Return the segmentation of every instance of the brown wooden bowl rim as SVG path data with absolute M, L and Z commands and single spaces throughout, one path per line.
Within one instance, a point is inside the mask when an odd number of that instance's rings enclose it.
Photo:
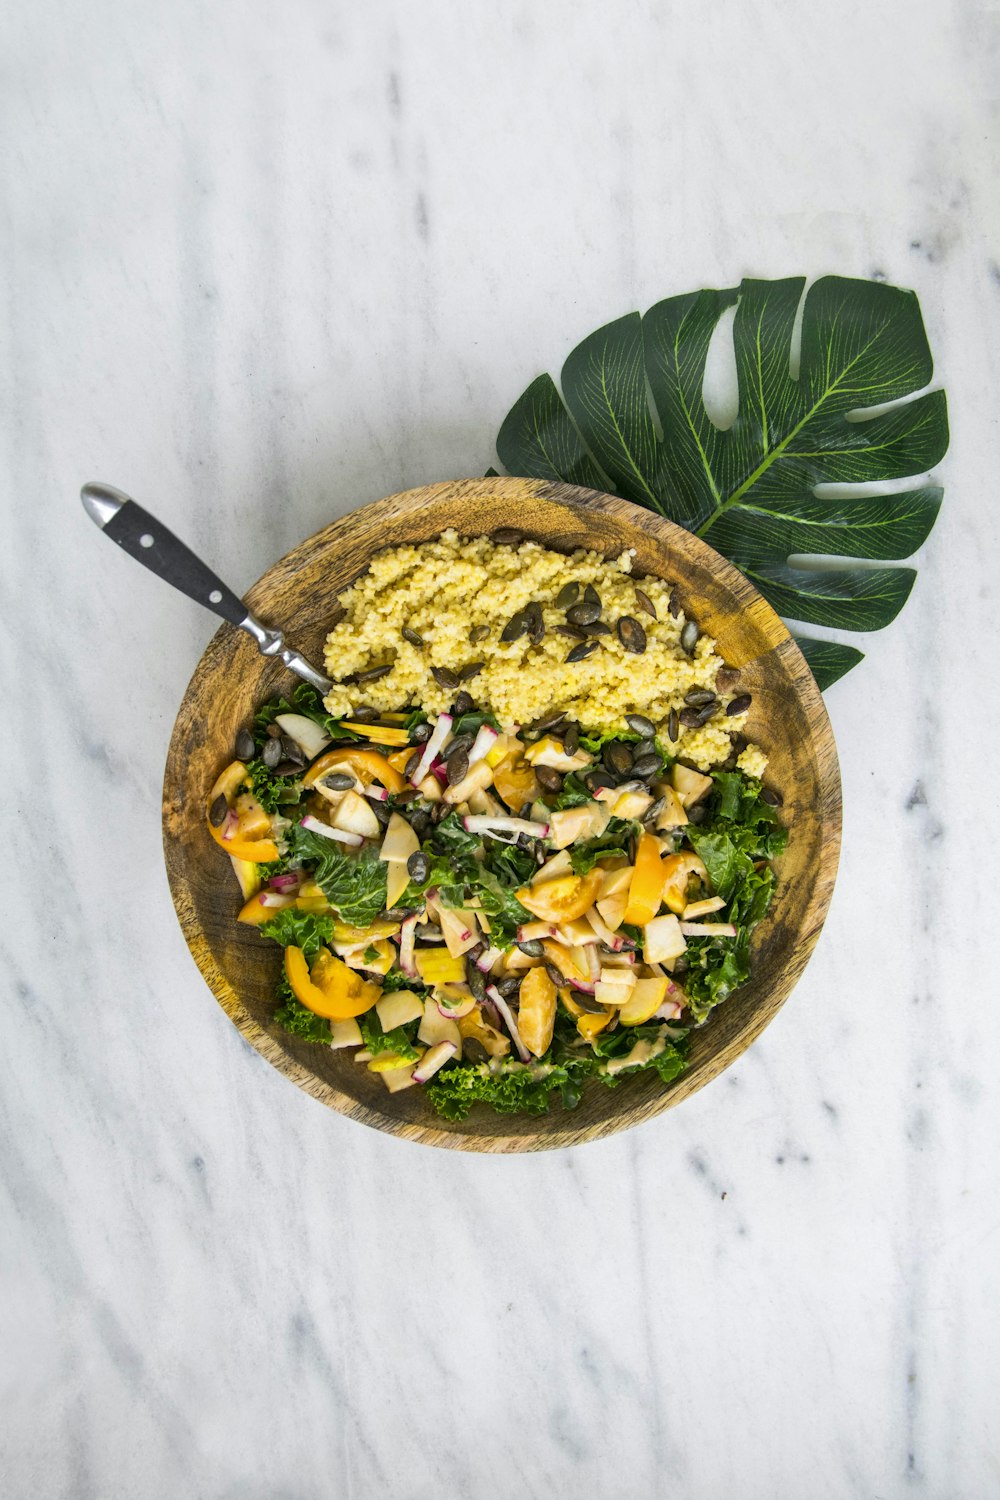
M 176 844 L 168 828 L 168 817 L 177 806 L 176 788 L 182 783 L 185 764 L 180 729 L 184 707 L 221 650 L 241 639 L 234 627 L 223 625 L 206 647 L 185 689 L 169 745 L 163 782 L 163 832 L 169 887 L 183 935 L 206 983 L 245 1039 L 281 1073 L 324 1104 L 363 1124 L 428 1145 L 487 1153 L 556 1149 L 606 1137 L 652 1119 L 708 1084 L 742 1055 L 773 1019 L 795 985 L 816 945 L 829 906 L 840 850 L 842 802 L 838 760 L 832 728 L 817 684 L 800 650 L 780 618 L 740 571 L 706 542 L 662 516 L 615 496 L 571 485 L 501 476 L 485 480 L 447 481 L 399 492 L 349 511 L 298 544 L 261 575 L 244 596 L 250 609 L 266 610 L 271 583 L 356 522 L 362 512 L 372 519 L 422 507 L 457 485 L 490 494 L 512 487 L 516 495 L 526 493 L 583 512 L 599 510 L 656 534 L 658 546 L 669 547 L 673 538 L 683 538 L 684 547 L 704 549 L 706 565 L 767 624 L 769 636 L 810 716 L 822 753 L 819 771 L 825 813 L 819 864 L 829 878 L 816 880 L 799 922 L 796 967 L 786 962 L 774 978 L 767 1007 L 757 1006 L 722 1053 L 714 1053 L 638 1107 L 624 1107 L 582 1133 L 568 1110 L 539 1117 L 539 1130 L 531 1135 L 503 1134 L 503 1116 L 496 1115 L 497 1134 L 484 1137 L 400 1120 L 362 1103 L 320 1078 L 288 1054 L 252 1017 L 215 959 L 188 892 L 184 869 L 173 857 Z

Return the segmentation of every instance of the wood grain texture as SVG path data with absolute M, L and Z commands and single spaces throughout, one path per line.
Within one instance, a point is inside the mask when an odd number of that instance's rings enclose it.
M 636 548 L 634 575 L 651 574 L 677 584 L 686 611 L 713 637 L 754 698 L 746 733 L 770 754 L 768 781 L 782 790 L 790 842 L 777 865 L 778 889 L 771 913 L 755 935 L 752 978 L 692 1036 L 688 1071 L 668 1087 L 653 1075 L 639 1075 L 613 1090 L 591 1083 L 577 1111 L 565 1112 L 557 1102 L 544 1117 L 507 1117 L 478 1106 L 463 1123 L 441 1121 L 418 1088 L 392 1095 L 349 1054 L 292 1039 L 271 1022 L 280 950 L 234 920 L 241 901 L 226 858 L 206 833 L 205 796 L 220 768 L 231 759 L 235 734 L 265 699 L 297 683 L 283 667 L 261 657 L 247 636 L 226 625 L 213 638 L 187 688 L 172 735 L 164 779 L 163 826 L 168 877 L 181 927 L 202 975 L 233 1022 L 261 1054 L 315 1098 L 360 1122 L 426 1144 L 476 1151 L 504 1152 L 549 1149 L 593 1140 L 650 1119 L 710 1082 L 751 1044 L 782 1006 L 813 952 L 831 897 L 839 856 L 841 805 L 839 770 L 831 726 L 813 677 L 780 619 L 743 576 L 702 541 L 664 519 L 616 497 L 548 481 L 499 478 L 440 483 L 386 498 L 340 518 L 277 562 L 247 593 L 247 603 L 264 622 L 282 625 L 293 644 L 319 664 L 335 596 L 357 577 L 380 547 L 431 540 L 449 526 L 470 537 L 510 525 L 558 551 L 587 546 L 613 558 L 625 547 Z

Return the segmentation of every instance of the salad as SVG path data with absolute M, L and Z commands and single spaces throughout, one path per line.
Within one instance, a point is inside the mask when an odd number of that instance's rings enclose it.
M 462 688 L 444 713 L 355 707 L 350 718 L 331 715 L 314 689 L 303 683 L 290 698 L 270 700 L 236 738 L 235 755 L 207 797 L 208 830 L 230 860 L 243 894 L 238 920 L 283 949 L 273 1022 L 300 1042 L 346 1050 L 391 1092 L 422 1087 L 439 1115 L 459 1121 L 478 1103 L 502 1112 L 544 1112 L 555 1093 L 572 1109 L 589 1082 L 611 1087 L 651 1069 L 667 1084 L 685 1068 L 686 1037 L 749 976 L 751 935 L 770 905 L 776 879 L 769 862 L 786 847 L 777 794 L 729 760 L 706 773 L 686 764 L 641 713 L 626 715 L 627 730 L 593 733 L 556 710 L 525 726 L 503 726 Z

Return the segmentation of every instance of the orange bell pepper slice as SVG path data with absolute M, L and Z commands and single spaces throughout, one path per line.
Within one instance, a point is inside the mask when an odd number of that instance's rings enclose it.
M 332 1020 L 347 1020 L 363 1014 L 372 1008 L 381 995 L 381 987 L 363 980 L 338 959 L 322 949 L 310 969 L 302 950 L 294 945 L 285 949 L 284 968 L 290 987 L 298 1000 L 317 1015 Z
M 253 863 L 267 863 L 279 859 L 279 852 L 274 840 L 262 838 L 247 838 L 237 827 L 230 838 L 225 837 L 223 831 L 225 824 L 217 827 L 212 824 L 209 814 L 212 806 L 220 795 L 224 796 L 231 811 L 247 775 L 247 768 L 243 762 L 233 761 L 218 777 L 208 797 L 206 811 L 206 822 L 211 836 L 227 854 L 237 859 Z
M 660 907 L 664 887 L 665 875 L 658 842 L 652 834 L 645 832 L 640 837 L 623 921 L 637 926 L 643 926 L 654 918 Z
M 278 911 L 288 906 L 296 905 L 295 897 L 281 896 L 272 891 L 267 893 L 267 901 L 264 892 L 256 894 L 247 900 L 236 919 L 240 922 L 251 925 L 260 925 L 269 920 Z
M 407 784 L 398 770 L 389 761 L 375 750 L 347 746 L 331 749 L 319 757 L 310 767 L 303 778 L 303 787 L 309 789 L 326 774 L 337 765 L 347 765 L 364 778 L 364 772 L 369 780 L 378 780 L 392 795 L 404 791 Z
M 494 768 L 494 788 L 515 815 L 519 813 L 523 807 L 541 794 L 541 788 L 533 767 L 524 759 L 522 751 L 509 752 Z

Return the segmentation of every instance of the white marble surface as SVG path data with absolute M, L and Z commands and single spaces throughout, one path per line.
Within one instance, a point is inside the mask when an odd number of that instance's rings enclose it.
M 1000 1493 L 997 1141 L 997 636 L 1000 284 L 997 196 L 998 10 L 975 3 L 634 3 L 229 3 L 35 0 L 8 15 L 3 91 L 2 572 L 6 774 L 0 1190 L 0 1491 L 7 1500 L 217 1500 L 430 1500 L 926 1497 L 977 1500 Z M 345 508 L 411 484 L 484 471 L 499 421 L 524 385 L 600 322 L 668 294 L 759 273 L 885 275 L 918 291 L 952 410 L 946 505 L 908 609 L 829 699 L 844 765 L 846 854 L 830 920 L 806 980 L 763 1039 L 731 1072 L 676 1112 L 628 1136 L 547 1158 L 470 1159 L 385 1139 L 330 1114 L 268 1068 L 240 1039 L 201 983 L 173 918 L 162 867 L 157 798 L 167 738 L 179 696 L 214 623 L 101 542 L 78 508 L 80 480 L 105 477 L 145 500 L 243 588 L 283 551 Z

